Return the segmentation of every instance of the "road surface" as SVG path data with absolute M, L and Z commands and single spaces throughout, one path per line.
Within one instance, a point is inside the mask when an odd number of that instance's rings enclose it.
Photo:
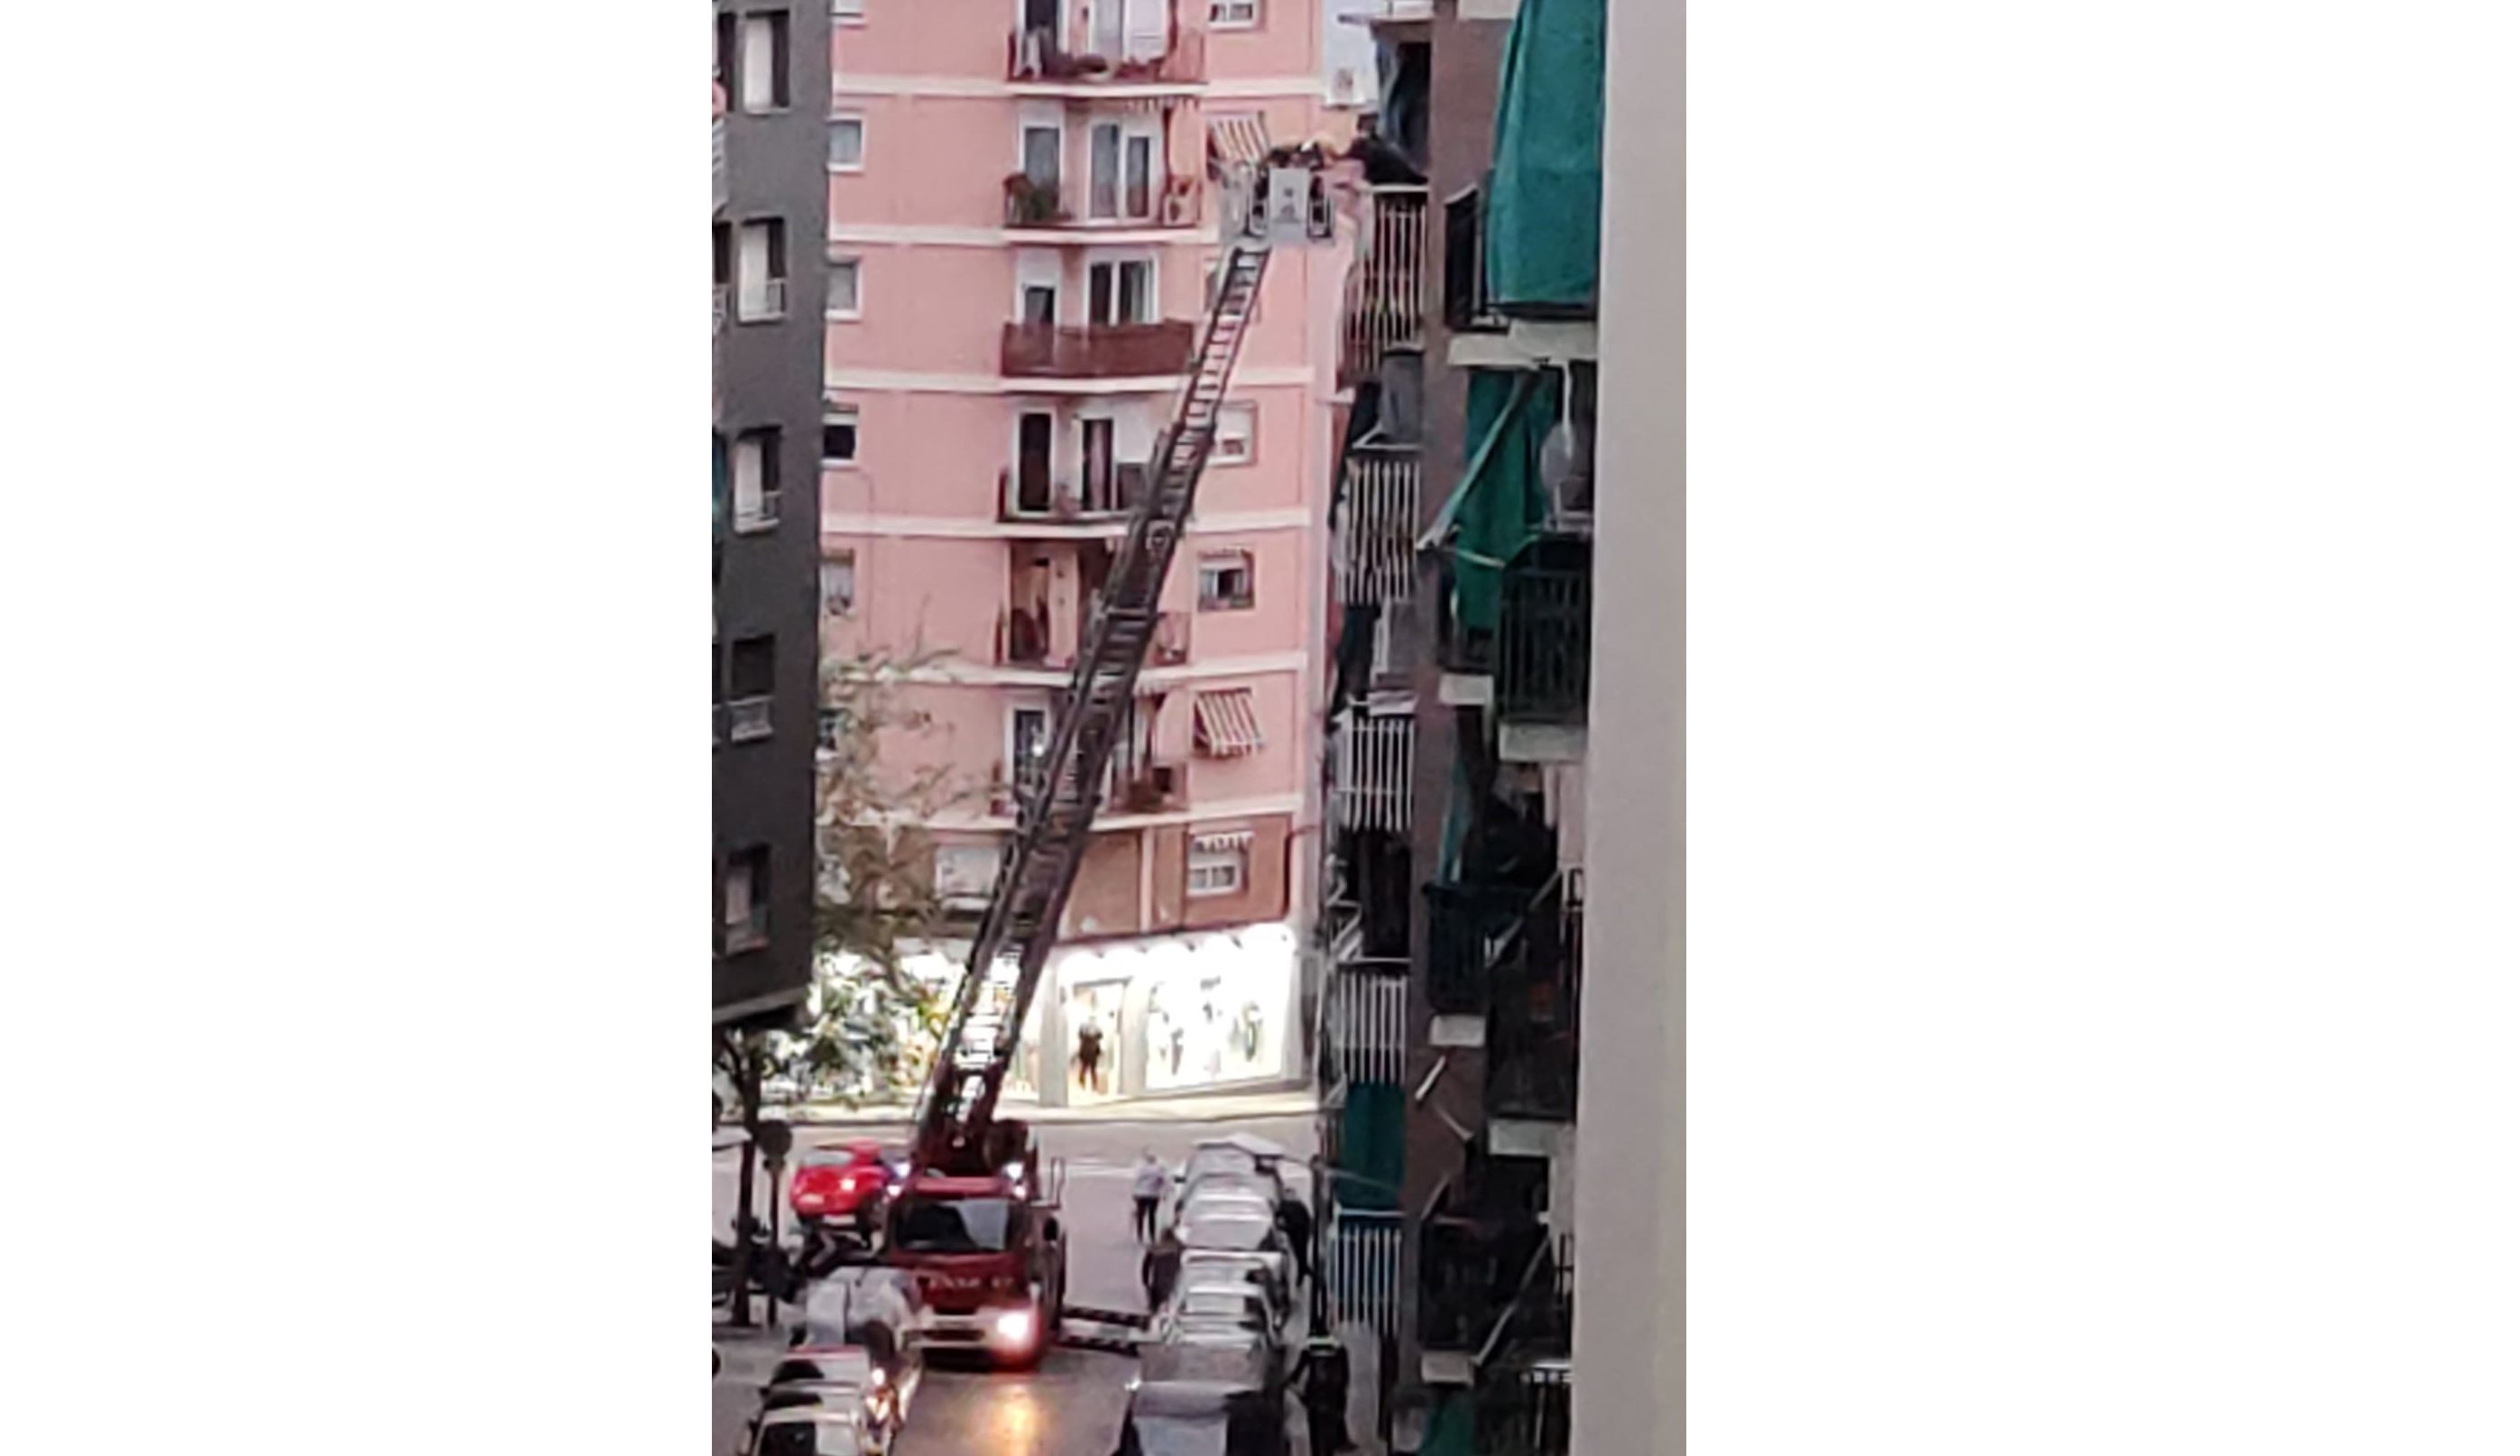
M 895 1456 L 1107 1456 L 1114 1450 L 1133 1358 L 1062 1348 L 1029 1376 L 931 1368 Z M 1308 1118 L 1276 1118 L 1234 1125 L 1163 1124 L 1084 1124 L 1040 1127 L 1044 1156 L 1065 1161 L 1067 1180 L 1064 1219 L 1070 1239 L 1069 1302 L 1083 1306 L 1143 1310 L 1131 1218 L 1130 1180 L 1134 1162 L 1146 1148 L 1176 1167 L 1199 1139 L 1240 1130 L 1281 1143 L 1299 1159 L 1313 1156 L 1316 1130 Z M 757 1401 L 757 1384 L 768 1368 L 758 1359 L 735 1358 L 716 1388 L 716 1453 L 730 1456 Z M 730 1227 L 739 1175 L 732 1153 L 718 1157 L 715 1201 L 721 1235 Z M 835 1129 L 799 1138 L 802 1142 L 903 1135 L 891 1130 Z M 1305 1175 L 1290 1169 L 1289 1181 L 1300 1195 L 1309 1191 Z M 756 1208 L 766 1208 L 767 1182 L 758 1189 Z

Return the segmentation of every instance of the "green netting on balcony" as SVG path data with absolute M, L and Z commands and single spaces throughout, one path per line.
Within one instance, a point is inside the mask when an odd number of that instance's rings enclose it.
M 1405 1163 L 1406 1104 L 1404 1089 L 1395 1084 L 1370 1081 L 1350 1081 L 1345 1088 L 1340 1126 L 1335 1197 L 1343 1207 L 1364 1210 L 1396 1209 Z
M 1468 1391 L 1452 1390 L 1437 1396 L 1419 1448 L 1420 1456 L 1480 1456 L 1476 1444 L 1476 1404 Z
M 1558 419 L 1560 383 L 1556 372 L 1472 370 L 1467 386 L 1465 438 L 1469 454 L 1462 478 L 1420 545 L 1434 546 L 1451 537 L 1454 618 L 1461 629 L 1493 633 L 1500 618 L 1502 571 L 1546 525 L 1552 505 L 1539 468 L 1543 447 Z
M 1505 312 L 1589 314 L 1597 300 L 1600 232 L 1602 106 L 1606 0 L 1521 0 L 1502 64 L 1486 233 L 1486 280 L 1492 305 Z

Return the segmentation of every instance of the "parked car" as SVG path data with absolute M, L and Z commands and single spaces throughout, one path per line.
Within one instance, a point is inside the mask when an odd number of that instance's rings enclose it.
M 896 1180 L 880 1144 L 866 1139 L 842 1145 L 809 1148 L 799 1158 L 789 1185 L 789 1205 L 801 1222 L 848 1221 L 870 1230 L 878 1226 Z
M 822 1404 L 801 1404 L 766 1413 L 754 1430 L 748 1456 L 889 1456 L 889 1439 L 871 1426 L 862 1407 L 857 1409 Z
M 866 1409 L 871 1428 L 887 1442 L 898 1435 L 919 1382 L 915 1374 L 900 1383 L 863 1347 L 844 1346 L 796 1350 L 776 1367 L 764 1398 L 764 1411 L 813 1404 L 843 1405 L 853 1399 Z

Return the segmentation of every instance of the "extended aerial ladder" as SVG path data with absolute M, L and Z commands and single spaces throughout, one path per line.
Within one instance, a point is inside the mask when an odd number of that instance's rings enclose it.
M 1124 540 L 1099 596 L 1039 768 L 1018 799 L 1015 832 L 1005 845 L 989 906 L 982 918 L 922 1105 L 913 1153 L 921 1168 L 985 1173 L 1029 1157 L 1029 1150 L 992 1133 L 995 1108 L 1086 850 L 1119 733 L 1127 723 L 1136 684 L 1156 633 L 1161 591 L 1189 520 L 1217 431 L 1218 419 L 1270 255 L 1271 220 L 1253 216 L 1245 226 L 1230 214 L 1229 242 L 1170 423 L 1157 439 L 1146 493 L 1134 506 Z M 1316 178 L 1308 216 L 1294 221 L 1295 235 L 1325 236 L 1329 226 Z

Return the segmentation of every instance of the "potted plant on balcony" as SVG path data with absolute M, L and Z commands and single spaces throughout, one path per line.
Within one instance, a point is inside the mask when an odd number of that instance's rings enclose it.
M 1045 185 L 1023 171 L 1010 173 L 1004 184 L 1008 227 L 1046 226 L 1061 220 L 1058 192 L 1055 186 Z

